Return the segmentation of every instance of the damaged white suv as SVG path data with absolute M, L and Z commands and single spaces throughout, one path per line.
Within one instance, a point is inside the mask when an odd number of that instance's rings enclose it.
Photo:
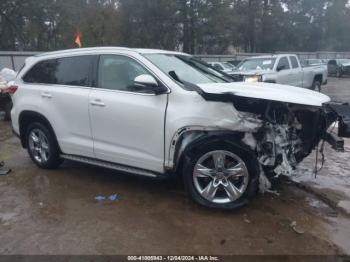
M 14 132 L 20 137 L 23 147 L 27 149 L 32 160 L 41 168 L 56 168 L 66 159 L 150 177 L 167 177 L 174 173 L 182 175 L 187 191 L 196 202 L 208 207 L 230 209 L 243 205 L 257 192 L 259 185 L 268 186 L 267 176 L 289 175 L 299 162 L 311 153 L 320 140 L 326 138 L 335 145 L 339 145 L 339 139 L 326 133 L 327 128 L 338 118 L 343 136 L 349 136 L 348 119 L 339 117 L 335 109 L 329 105 L 330 99 L 325 95 L 305 89 L 274 84 L 258 83 L 232 83 L 228 75 L 220 72 L 186 54 L 169 51 L 104 47 L 61 51 L 43 54 L 28 59 L 12 85 L 14 106 L 11 113 Z

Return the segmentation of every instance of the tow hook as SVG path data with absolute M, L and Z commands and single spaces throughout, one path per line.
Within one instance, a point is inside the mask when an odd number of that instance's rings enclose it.
M 326 133 L 325 137 L 325 141 L 327 141 L 332 147 L 335 151 L 340 152 L 344 152 L 344 139 L 340 138 L 340 137 L 333 133 Z

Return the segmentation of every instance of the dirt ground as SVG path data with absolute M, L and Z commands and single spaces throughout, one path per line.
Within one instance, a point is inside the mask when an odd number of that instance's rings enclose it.
M 5 160 L 6 166 L 14 170 L 9 175 L 0 177 L 0 254 L 161 254 L 197 254 L 234 255 L 238 254 L 281 255 L 321 255 L 350 254 L 350 219 L 336 208 L 331 207 L 317 197 L 295 186 L 295 184 L 283 179 L 278 184 L 277 189 L 280 195 L 268 194 L 260 195 L 246 207 L 234 212 L 227 212 L 204 209 L 189 201 L 180 182 L 160 181 L 121 174 L 117 172 L 67 161 L 60 169 L 53 171 L 41 170 L 32 163 L 27 154 L 21 147 L 18 139 L 12 135 L 9 122 L 0 121 L 0 160 Z M 339 85 L 331 82 L 328 88 L 334 96 L 345 97 L 332 89 L 332 85 L 341 86 L 340 90 L 350 95 L 350 91 L 343 89 L 350 85 L 350 81 L 342 80 Z M 99 196 L 111 196 L 111 200 L 95 200 Z

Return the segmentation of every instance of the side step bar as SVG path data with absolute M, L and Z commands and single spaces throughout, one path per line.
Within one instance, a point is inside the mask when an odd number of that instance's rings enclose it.
M 154 178 L 159 177 L 162 175 L 149 171 L 145 170 L 127 166 L 117 164 L 91 158 L 72 155 L 67 155 L 63 154 L 59 156 L 61 157 L 61 158 L 69 160 L 83 163 L 101 167 L 115 170 L 127 173 L 131 173 L 133 174 L 140 175 Z

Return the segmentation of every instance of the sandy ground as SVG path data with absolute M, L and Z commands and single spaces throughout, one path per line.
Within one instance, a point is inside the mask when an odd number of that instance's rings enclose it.
M 232 212 L 226 212 L 204 209 L 191 202 L 187 197 L 180 182 L 151 180 L 122 174 L 112 171 L 71 162 L 66 162 L 60 169 L 53 171 L 41 170 L 32 163 L 16 137 L 12 136 L 9 123 L 0 121 L 0 160 L 5 160 L 7 166 L 14 170 L 9 176 L 0 176 L 0 254 L 200 254 L 214 254 L 219 255 L 242 254 L 276 255 L 285 254 L 314 254 L 321 255 L 350 254 L 350 219 L 337 208 L 327 204 L 317 196 L 295 186 L 295 184 L 283 179 L 277 185 L 279 196 L 271 194 L 260 195 L 245 208 Z M 334 155 L 333 159 L 340 171 L 334 172 L 346 180 L 350 164 L 344 155 L 341 159 Z M 325 168 L 316 180 L 326 179 L 332 170 L 332 162 L 329 167 Z M 96 201 L 95 196 L 112 196 L 117 193 L 117 200 Z M 306 160 L 301 168 L 308 169 L 312 163 L 311 158 Z M 311 176 L 306 171 L 299 176 Z

